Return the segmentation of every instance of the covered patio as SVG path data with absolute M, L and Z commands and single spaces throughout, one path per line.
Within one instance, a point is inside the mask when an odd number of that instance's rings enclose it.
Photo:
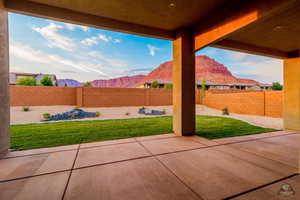
M 297 173 L 298 163 L 298 145 L 299 135 L 293 132 L 282 131 L 277 132 L 214 140 L 212 141 L 197 136 L 177 137 L 173 134 L 168 134 L 92 143 L 86 143 L 75 145 L 10 153 L 0 160 L 0 199 L 106 199 L 122 199 L 126 200 L 139 199 L 170 199 L 174 200 L 199 199 L 256 199 L 300 199 L 300 178 Z M 284 183 L 289 183 L 296 193 L 286 197 L 278 194 Z
M 213 0 L 209 1 L 193 0 L 188 2 L 183 0 L 141 1 L 121 0 L 100 1 L 62 0 L 58 1 L 44 0 L 0 0 L 0 147 L 0 199 L 154 199 L 281 199 L 277 189 L 284 183 L 290 183 L 296 192 L 289 199 L 299 199 L 298 152 L 299 147 L 297 131 L 300 131 L 300 40 L 299 36 L 300 0 L 244 0 Z M 169 40 L 173 41 L 173 135 L 169 135 L 94 143 L 13 153 L 8 151 L 10 146 L 9 119 L 9 89 L 8 85 L 9 63 L 8 23 L 7 12 L 17 13 L 110 30 Z M 195 128 L 195 52 L 208 46 L 211 46 L 278 58 L 284 60 L 284 124 L 286 131 L 278 133 L 210 141 L 194 136 Z

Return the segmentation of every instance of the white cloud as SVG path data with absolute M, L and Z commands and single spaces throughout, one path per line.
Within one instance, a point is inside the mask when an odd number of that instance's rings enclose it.
M 75 30 L 76 26 L 77 25 L 73 24 L 65 23 L 66 28 L 70 30 Z
M 125 61 L 118 59 L 116 59 L 108 58 L 99 52 L 95 51 L 92 51 L 87 54 L 92 57 L 93 57 L 105 62 L 107 64 L 111 67 L 117 68 L 121 68 L 123 69 L 128 67 L 127 63 Z
M 86 32 L 90 29 L 86 26 L 78 25 L 79 28 L 84 31 Z
M 65 67 L 71 67 L 71 68 L 79 70 L 83 72 L 95 72 L 103 76 L 109 76 L 101 70 L 101 66 L 100 64 L 81 62 L 83 61 L 78 61 L 78 62 L 68 59 L 62 57 L 54 54 L 48 54 L 41 51 L 35 50 L 28 46 L 20 44 L 13 44 L 11 45 L 10 46 L 10 54 L 17 57 L 21 58 L 21 59 L 35 63 L 42 64 L 41 66 L 53 65 L 60 66 L 65 69 Z
M 98 44 L 97 37 L 93 37 L 95 36 L 88 38 L 83 39 L 85 40 L 83 40 L 79 42 L 87 46 L 90 46 Z
M 52 48 L 55 47 L 68 51 L 73 51 L 74 47 L 77 46 L 73 43 L 73 39 L 70 38 L 63 35 L 59 33 L 59 30 L 63 29 L 63 26 L 50 22 L 47 26 L 41 27 L 33 27 L 33 31 L 34 30 L 42 35 L 48 42 L 48 46 Z
M 101 40 L 106 41 L 104 42 L 109 42 L 111 39 L 112 38 L 102 34 L 98 34 L 98 38 Z
M 98 34 L 98 38 L 103 41 L 106 42 L 120 43 L 122 41 L 119 39 L 113 38 L 110 36 L 109 36 L 102 34 Z
M 159 50 L 159 48 L 149 44 L 148 43 L 147 47 L 149 51 L 149 53 L 152 57 L 153 56 L 155 55 L 157 50 Z
M 229 68 L 233 73 L 235 76 L 243 78 L 248 78 L 256 80 L 260 82 L 267 83 L 271 83 L 276 81 L 283 82 L 283 64 L 281 60 L 270 58 L 268 57 L 258 56 L 244 53 L 229 51 L 224 54 L 231 60 L 232 60 Z
M 86 32 L 90 29 L 86 26 L 78 25 L 67 23 L 65 23 L 65 25 L 67 29 L 72 31 L 76 29 L 74 28 L 79 28 L 83 31 Z

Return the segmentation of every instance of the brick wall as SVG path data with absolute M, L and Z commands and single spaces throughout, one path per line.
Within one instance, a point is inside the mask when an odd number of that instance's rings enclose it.
M 98 88 L 80 87 L 76 88 L 60 87 L 49 87 L 27 86 L 10 86 L 11 104 L 13 106 L 40 106 L 63 105 L 77 105 L 81 107 L 108 107 L 131 106 L 151 106 L 172 105 L 172 90 L 168 89 L 154 89 L 132 88 Z M 205 93 L 203 104 L 209 107 L 221 110 L 226 107 L 233 113 L 256 115 L 276 117 L 282 117 L 283 97 L 282 91 L 248 91 L 246 92 L 212 91 Z M 196 92 L 196 103 L 201 104 L 201 93 L 198 89 Z

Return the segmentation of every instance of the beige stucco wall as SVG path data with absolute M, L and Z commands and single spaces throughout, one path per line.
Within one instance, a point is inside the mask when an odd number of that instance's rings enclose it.
M 295 130 L 300 131 L 300 58 L 294 58 L 290 59 L 285 59 L 284 62 L 284 106 L 283 110 L 284 126 L 287 129 Z

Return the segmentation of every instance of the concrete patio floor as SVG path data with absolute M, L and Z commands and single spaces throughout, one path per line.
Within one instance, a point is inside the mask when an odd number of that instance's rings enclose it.
M 0 199 L 44 199 L 75 199 L 128 200 L 139 199 L 156 200 L 237 199 L 251 199 L 255 200 L 278 199 L 300 199 L 300 178 L 297 174 L 298 162 L 299 135 L 293 132 L 281 131 L 277 132 L 213 140 L 208 140 L 197 136 L 185 137 L 176 137 L 172 134 L 160 135 L 66 146 L 25 151 L 11 152 L 0 160 Z M 293 187 L 295 194 L 289 197 L 281 197 L 278 193 L 283 183 L 288 183 Z

